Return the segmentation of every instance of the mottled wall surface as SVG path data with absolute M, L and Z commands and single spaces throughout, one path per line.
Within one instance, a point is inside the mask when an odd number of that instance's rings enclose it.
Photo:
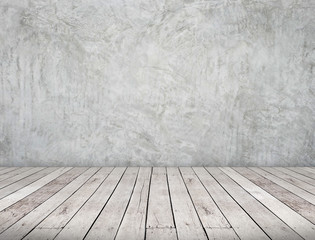
M 315 0 L 245 0 L 241 1 L 229 0 L 61 0 L 0 0 L 0 165 L 18 166 L 43 165 L 105 165 L 166 165 L 170 166 L 183 165 L 234 166 L 245 165 L 276 166 L 315 165 L 314 135 L 315 123 L 315 67 Z

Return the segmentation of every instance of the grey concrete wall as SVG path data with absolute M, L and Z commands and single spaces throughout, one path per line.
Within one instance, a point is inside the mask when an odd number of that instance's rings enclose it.
M 294 166 L 315 165 L 314 135 L 315 123 L 314 73 L 315 53 L 315 0 L 259 0 L 255 1 L 213 0 L 204 1 L 174 0 L 0 0 L 0 165 L 16 166 L 49 165 L 105 165 L 159 165 L 258 166 Z

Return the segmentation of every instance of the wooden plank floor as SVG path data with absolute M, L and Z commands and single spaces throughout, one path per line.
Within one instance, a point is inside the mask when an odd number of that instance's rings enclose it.
M 87 167 L 47 168 L 42 167 L 20 168 L 0 167 L 0 240 L 29 239 L 70 239 L 136 239 L 161 240 L 228 239 L 309 239 L 315 240 L 315 167 L 286 168 L 267 168 L 226 167 L 220 168 L 186 167 L 172 168 L 120 167 L 112 168 Z

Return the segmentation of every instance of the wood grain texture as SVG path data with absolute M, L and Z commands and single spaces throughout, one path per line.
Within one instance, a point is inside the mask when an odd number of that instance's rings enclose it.
M 36 191 L 40 189 L 44 186 L 60 176 L 70 170 L 72 168 L 68 167 L 70 168 L 60 168 L 31 184 L 17 191 L 10 195 L 5 197 L 0 200 L 0 211 L 2 211 L 8 207 L 22 199 Z
M 311 203 L 314 205 L 315 205 L 315 195 L 312 194 L 294 185 L 289 182 L 270 173 L 261 169 L 261 168 L 252 167 L 251 169 L 256 172 L 265 177 L 284 188 L 288 190 L 302 198 Z
M 174 228 L 148 228 L 146 231 L 146 240 L 177 240 L 177 236 L 176 231 Z
M 207 239 L 207 237 L 199 218 L 195 210 L 194 206 L 188 193 L 178 168 L 174 168 L 168 167 L 167 170 L 167 174 L 169 183 L 171 199 L 172 199 L 172 204 L 177 231 L 179 240 L 196 240 Z
M 1 172 L 7 168 L 8 167 L 0 167 L 0 174 L 1 176 Z
M 292 176 L 292 174 L 288 174 L 282 171 L 277 168 L 271 168 L 269 167 L 265 168 L 265 167 L 261 169 L 263 169 L 268 172 L 290 183 L 313 194 L 315 194 L 315 186 L 312 185 L 307 183 L 306 182 L 299 179 L 295 176 Z
M 240 205 L 266 233 L 271 239 L 280 239 L 281 237 L 292 240 L 297 239 L 302 239 L 288 226 L 284 223 L 276 216 L 257 200 L 244 189 L 234 181 L 226 173 L 230 173 L 225 168 L 221 170 L 217 168 L 206 168 L 209 172 L 222 186 Z
M 287 167 L 289 168 L 285 168 L 291 171 L 296 172 L 302 175 L 310 178 L 315 179 L 315 173 L 312 172 L 307 169 L 309 168 L 301 167 Z
M 106 204 L 117 185 L 120 182 L 121 178 L 125 171 L 125 168 L 115 168 L 108 177 L 93 195 L 76 214 L 67 224 L 57 236 L 55 239 L 83 239 L 99 215 Z
M 24 198 L 11 205 L 5 209 L 0 212 L 0 233 L 2 232 L 11 225 L 31 211 L 44 202 L 61 189 L 71 182 L 76 178 L 83 172 L 87 170 L 87 168 L 74 168 L 60 176 L 55 179 L 36 191 Z
M 12 177 L 18 176 L 18 175 L 31 169 L 30 167 L 22 167 L 24 168 L 19 168 L 4 174 L 1 174 L 0 177 L 0 185 L 1 187 L 1 182 L 7 179 L 10 179 Z
M 99 168 L 91 168 L 87 170 L 85 168 L 81 168 L 76 178 L 73 174 L 74 179 L 73 181 L 69 180 L 68 184 L 64 187 L 60 189 L 57 193 L 53 195 L 48 199 L 23 218 L 20 221 L 13 225 L 2 234 L 1 233 L 1 237 L 8 238 L 19 239 L 23 237 L 35 227 L 61 204 L 82 186 Z M 29 236 L 25 239 L 34 239 L 34 237 L 29 237 Z M 58 179 L 65 182 L 67 179 Z M 70 174 L 71 172 L 67 173 Z
M 93 239 L 178 240 L 204 239 L 215 240 L 243 239 L 247 240 L 258 239 L 312 240 L 315 235 L 315 207 L 304 198 L 287 189 L 304 191 L 308 194 L 312 194 L 273 174 L 260 168 L 218 168 L 188 167 L 172 168 L 123 167 L 107 168 L 91 167 L 93 168 L 48 168 L 23 170 L 15 169 L 18 174 L 5 179 L 5 183 L 12 178 L 12 183 L 1 189 L 0 193 L 5 189 L 7 194 L 2 200 L 3 208 L 0 212 L 0 240 L 4 240 L 81 239 Z M 303 182 L 307 185 L 312 185 L 304 181 L 312 178 L 290 169 L 274 168 L 279 171 Z
M 99 168 L 91 168 L 89 173 L 87 173 L 90 177 L 79 189 L 57 208 L 46 218 L 24 239 L 40 239 L 39 236 L 45 236 L 45 239 L 53 239 L 64 227 L 69 221 L 83 205 L 91 196 L 108 175 L 111 172 L 112 168 L 104 168 L 99 171 Z M 46 229 L 52 229 L 49 233 L 49 237 L 44 235 L 47 233 Z M 93 174 L 92 178 L 90 175 Z M 94 172 L 98 171 L 96 174 Z
M 304 167 L 303 169 L 313 174 L 314 176 L 315 174 L 315 167 Z
M 88 233 L 85 239 L 91 239 L 89 240 L 100 239 L 114 239 L 124 216 L 130 201 L 138 176 L 139 168 L 133 167 L 135 168 L 128 168 L 125 173 L 116 189 L 96 220 Z
M 315 186 L 315 179 L 311 177 L 306 176 L 297 172 L 290 170 L 287 168 L 281 167 L 277 167 L 276 169 L 281 171 L 293 177 L 303 181 L 304 182 L 305 182 L 314 186 Z M 315 175 L 314 176 L 315 178 Z
M 240 239 L 270 239 L 262 230 L 253 220 L 238 204 L 225 190 L 219 183 L 216 179 L 211 176 L 204 168 L 193 168 L 199 178 L 220 209 L 233 228 L 236 232 Z M 243 227 L 246 226 L 246 228 Z
M 276 232 L 276 236 L 280 237 L 284 237 L 284 235 L 288 235 L 286 239 L 300 239 L 301 237 L 305 239 L 313 239 L 315 235 L 315 225 L 310 222 L 283 203 L 250 181 L 249 180 L 230 168 L 219 168 L 224 172 L 255 198 L 260 202 L 282 221 L 281 223 L 274 222 L 276 223 L 270 228 L 274 228 Z M 282 223 L 287 224 L 281 227 Z M 293 229 L 297 234 L 292 233 Z M 284 230 L 286 233 L 282 233 Z M 278 228 L 275 226 L 279 226 Z
M 251 181 L 255 184 L 263 189 L 281 201 L 314 224 L 315 224 L 315 214 L 314 216 L 315 209 L 315 205 L 312 204 L 300 197 L 285 189 L 271 181 L 263 177 L 257 173 L 247 168 L 238 167 L 233 169 Z
M 224 239 L 239 239 L 238 237 L 224 216 L 198 178 L 190 167 L 186 167 L 184 168 L 180 168 L 181 173 L 185 183 L 190 196 L 192 200 L 198 214 L 202 224 L 206 231 L 208 239 L 226 238 Z
M 1 176 L 7 173 L 15 170 L 19 168 L 17 167 L 9 167 L 5 168 L 4 167 L 1 171 L 0 169 L 0 176 Z
M 30 168 L 23 172 L 19 174 L 13 176 L 7 179 L 0 182 L 0 189 L 1 189 L 16 182 L 29 176 L 44 169 L 43 167 L 37 167 L 35 168 Z
M 147 228 L 174 228 L 175 226 L 172 213 L 170 196 L 169 195 L 169 190 L 167 180 L 166 172 L 166 168 L 154 168 L 153 170 L 150 188 L 150 192 L 148 205 L 148 209 Z
M 132 195 L 127 209 L 120 226 L 115 239 L 119 240 L 123 240 L 128 239 L 133 240 L 144 239 L 146 230 L 146 213 L 149 193 L 149 189 L 151 177 L 151 173 L 152 169 L 147 167 L 145 168 L 140 168 L 135 187 Z
M 59 232 L 84 204 L 94 193 L 100 185 L 107 177 L 109 175 L 113 168 L 102 168 L 100 171 L 99 168 L 92 168 L 93 173 L 95 173 L 88 181 L 69 198 L 63 203 L 51 214 L 43 221 L 36 227 L 40 229 L 45 229 L 49 228 L 54 229 L 59 229 Z
M 55 171 L 58 168 L 49 167 L 34 174 L 18 181 L 12 184 L 1 189 L 0 190 L 0 199 L 4 198 L 4 197 L 17 191 L 31 184 Z M 36 184 L 30 185 L 33 187 L 38 183 L 34 183 Z

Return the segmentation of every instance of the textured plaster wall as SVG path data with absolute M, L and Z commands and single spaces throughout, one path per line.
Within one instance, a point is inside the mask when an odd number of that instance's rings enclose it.
M 211 166 L 240 165 L 277 165 L 292 166 L 315 165 L 314 135 L 315 123 L 315 73 L 315 0 L 245 0 L 241 1 L 225 0 L 192 1 L 170 0 L 0 0 L 0 165 L 16 166 L 45 165 L 143 165 L 207 165 Z

